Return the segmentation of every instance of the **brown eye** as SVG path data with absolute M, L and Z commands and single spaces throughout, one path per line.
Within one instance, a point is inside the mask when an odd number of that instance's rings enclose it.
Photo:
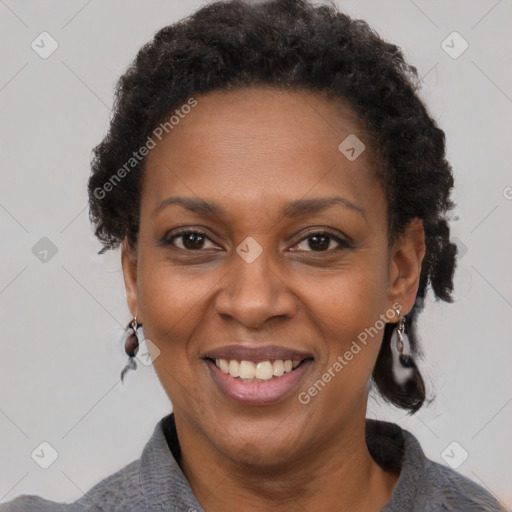
M 293 250 L 309 251 L 318 252 L 325 252 L 345 247 L 348 247 L 348 243 L 336 236 L 327 232 L 320 232 L 316 233 L 312 233 L 300 241 Z
M 323 235 L 316 235 L 308 238 L 308 244 L 311 249 L 315 251 L 323 251 L 328 249 L 331 240 L 330 237 Z
M 179 248 L 184 250 L 195 251 L 203 249 L 208 242 L 214 247 L 218 247 L 203 233 L 201 232 L 192 231 L 188 231 L 175 235 L 170 238 L 169 243 Z

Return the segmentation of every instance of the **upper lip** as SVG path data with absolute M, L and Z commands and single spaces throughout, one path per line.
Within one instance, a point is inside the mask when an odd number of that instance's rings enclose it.
M 252 346 L 248 345 L 239 345 L 229 345 L 209 350 L 202 356 L 205 359 L 222 359 L 245 360 L 255 362 L 269 360 L 301 360 L 314 357 L 310 352 L 306 352 L 275 345 Z

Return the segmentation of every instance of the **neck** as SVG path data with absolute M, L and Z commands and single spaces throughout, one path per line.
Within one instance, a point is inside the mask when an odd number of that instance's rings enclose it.
M 192 431 L 176 417 L 176 426 L 182 451 L 180 465 L 189 482 L 192 490 L 206 512 L 224 512 L 240 510 L 242 503 L 244 512 L 253 512 L 270 509 L 276 512 L 295 510 L 322 510 L 379 511 L 389 500 L 398 475 L 384 470 L 372 459 L 365 441 L 365 410 L 356 420 L 338 426 L 335 433 L 324 440 L 320 439 L 284 462 L 270 465 L 245 465 L 237 463 L 221 454 L 210 442 L 196 431 Z

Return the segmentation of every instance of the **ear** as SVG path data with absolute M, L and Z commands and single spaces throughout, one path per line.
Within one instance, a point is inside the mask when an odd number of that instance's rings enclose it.
M 388 307 L 393 307 L 392 304 L 401 303 L 401 315 L 405 315 L 410 312 L 414 304 L 418 288 L 421 271 L 421 265 L 426 251 L 425 240 L 425 235 L 422 222 L 418 217 L 409 222 L 405 229 L 403 234 L 394 242 L 391 252 L 389 275 L 388 299 L 389 301 Z
M 137 281 L 137 264 L 136 253 L 134 249 L 129 246 L 127 238 L 125 238 L 122 244 L 121 251 L 121 260 L 125 286 L 127 299 L 127 305 L 133 317 L 137 316 L 139 309 L 138 304 Z

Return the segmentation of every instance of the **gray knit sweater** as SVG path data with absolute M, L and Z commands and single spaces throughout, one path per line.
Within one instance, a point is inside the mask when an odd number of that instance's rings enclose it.
M 52 502 L 34 495 L 23 495 L 0 506 L 1 512 L 203 512 L 177 462 L 181 455 L 173 415 L 169 414 L 158 422 L 150 439 L 144 447 L 141 457 L 98 483 L 77 501 L 67 504 Z M 501 512 L 505 510 L 486 490 L 452 470 L 426 458 L 416 438 L 395 424 L 367 419 L 366 427 L 366 440 L 372 457 L 384 468 L 400 468 L 400 475 L 390 500 L 381 512 L 434 512 L 447 511 L 470 512 Z M 238 509 L 243 512 L 243 503 Z

